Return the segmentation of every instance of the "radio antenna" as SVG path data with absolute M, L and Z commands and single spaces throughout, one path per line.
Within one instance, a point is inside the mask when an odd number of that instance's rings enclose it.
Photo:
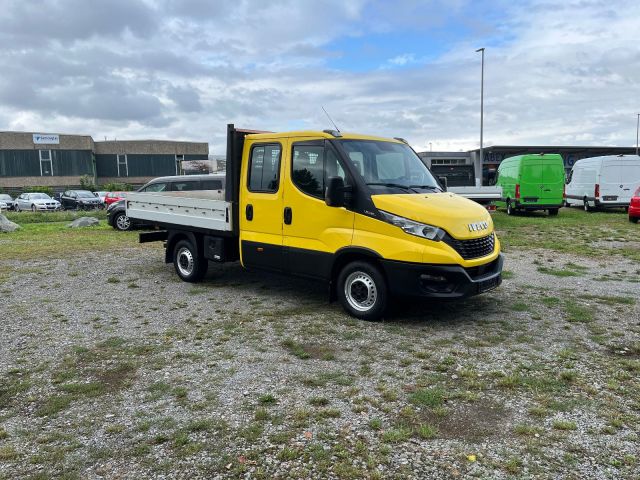
M 330 116 L 323 106 L 321 107 L 324 112 L 328 118 L 335 128 L 337 132 L 340 132 L 340 130 Z

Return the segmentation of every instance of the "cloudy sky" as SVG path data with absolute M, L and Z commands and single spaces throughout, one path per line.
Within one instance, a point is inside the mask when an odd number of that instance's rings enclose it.
M 640 2 L 636 0 L 486 1 L 370 0 L 95 0 L 0 0 L 0 130 L 16 130 L 91 134 L 95 139 L 112 138 L 125 139 L 146 138 L 209 141 L 211 153 L 224 153 L 225 124 L 264 130 L 322 129 L 330 127 L 321 107 L 325 107 L 342 130 L 407 138 L 416 149 L 453 150 L 477 148 L 479 141 L 480 54 L 474 50 L 485 46 L 485 144 L 596 145 L 629 146 L 635 144 L 636 113 L 640 111 Z

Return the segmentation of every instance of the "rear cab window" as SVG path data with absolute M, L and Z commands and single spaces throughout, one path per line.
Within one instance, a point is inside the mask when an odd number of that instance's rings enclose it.
M 247 186 L 249 191 L 261 193 L 274 193 L 278 191 L 279 186 L 281 158 L 282 148 L 280 144 L 261 144 L 252 146 L 248 176 L 248 182 Z

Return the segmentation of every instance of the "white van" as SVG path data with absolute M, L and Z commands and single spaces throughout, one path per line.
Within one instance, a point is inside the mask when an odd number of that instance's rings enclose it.
M 596 208 L 619 207 L 628 207 L 633 194 L 640 185 L 640 156 L 634 155 L 614 155 L 581 159 L 575 163 L 567 179 L 566 192 L 566 206 L 582 206 L 586 212 Z

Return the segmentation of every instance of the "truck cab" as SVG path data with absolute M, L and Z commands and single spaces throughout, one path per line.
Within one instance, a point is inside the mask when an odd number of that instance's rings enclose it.
M 402 140 L 326 131 L 308 131 L 281 133 L 255 133 L 244 131 L 241 135 L 230 125 L 227 153 L 226 199 L 228 203 L 224 232 L 202 231 L 202 223 L 187 236 L 179 234 L 189 225 L 176 226 L 164 221 L 165 228 L 171 230 L 167 236 L 167 260 L 175 263 L 178 274 L 185 280 L 195 280 L 202 276 L 201 269 L 192 277 L 179 268 L 181 261 L 195 265 L 201 258 L 214 260 L 207 252 L 212 239 L 200 239 L 194 233 L 219 239 L 219 260 L 234 260 L 234 247 L 242 264 L 247 269 L 260 269 L 321 280 L 329 283 L 332 296 L 339 299 L 347 312 L 356 317 L 369 320 L 381 319 L 391 298 L 397 295 L 456 299 L 478 294 L 498 286 L 501 281 L 502 258 L 490 215 L 481 205 L 452 193 L 446 192 L 413 150 Z M 184 253 L 185 242 L 194 244 L 191 252 Z

